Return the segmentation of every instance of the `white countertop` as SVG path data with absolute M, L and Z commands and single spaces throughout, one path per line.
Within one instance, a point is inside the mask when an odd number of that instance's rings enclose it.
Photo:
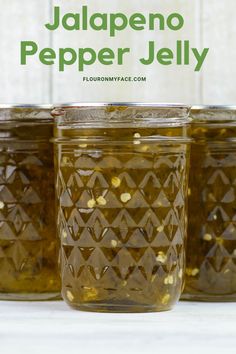
M 159 313 L 143 314 L 105 314 L 81 312 L 70 309 L 64 302 L 0 302 L 0 354 L 91 354 L 114 354 L 118 353 L 127 354 L 133 353 L 158 354 L 169 353 L 193 354 L 213 353 L 227 354 L 236 353 L 236 303 L 202 303 L 180 302 L 172 311 Z

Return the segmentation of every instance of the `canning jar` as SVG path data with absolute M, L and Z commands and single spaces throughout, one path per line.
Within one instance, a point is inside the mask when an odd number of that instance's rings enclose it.
M 53 144 L 49 142 L 53 133 L 53 122 L 50 114 L 51 108 L 47 106 L 0 106 L 0 299 L 13 300 L 45 300 L 58 298 L 60 291 L 60 279 L 57 265 L 58 249 L 56 233 L 55 206 L 54 169 L 53 162 Z
M 183 299 L 207 301 L 236 301 L 236 295 L 236 107 L 194 107 L 191 114 L 192 118 L 192 133 L 193 141 L 191 149 L 190 167 L 189 204 L 189 216 L 187 254 L 186 283 Z
M 186 230 L 186 205 L 189 150 L 188 125 L 188 107 L 129 104 L 76 104 L 58 107 L 53 113 L 56 118 L 55 134 L 56 185 L 58 216 L 57 225 L 61 243 L 62 296 L 71 307 L 83 310 L 113 312 L 141 312 L 169 310 L 179 298 L 182 288 L 184 268 L 184 249 Z

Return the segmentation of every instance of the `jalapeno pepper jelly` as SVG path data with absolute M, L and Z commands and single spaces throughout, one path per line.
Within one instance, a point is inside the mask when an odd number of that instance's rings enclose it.
M 60 284 L 59 271 L 57 266 L 58 252 L 58 244 L 55 232 L 54 172 L 53 161 L 53 145 L 48 142 L 53 133 L 52 120 L 50 114 L 51 108 L 43 106 L 10 106 L 0 106 L 0 113 L 0 299 L 11 300 L 45 300 L 58 298 L 60 293 Z
M 236 301 L 236 295 L 236 107 L 221 107 L 196 107 L 192 109 L 192 136 L 193 140 L 191 151 L 189 197 L 189 217 L 187 251 L 186 285 L 182 298 L 189 300 L 214 301 Z
M 66 302 L 75 308 L 83 310 L 124 312 L 159 311 L 170 309 L 179 298 L 183 284 L 184 262 L 184 247 L 186 232 L 186 205 L 188 161 L 187 115 L 188 107 L 104 105 L 76 105 L 57 109 L 53 113 L 58 117 L 55 129 L 55 140 L 56 144 L 55 155 L 57 176 L 58 230 L 61 242 L 62 295 Z

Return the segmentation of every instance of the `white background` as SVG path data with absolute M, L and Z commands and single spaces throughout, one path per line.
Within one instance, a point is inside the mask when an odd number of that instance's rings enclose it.
M 236 22 L 235 18 L 236 8 L 235 0 L 112 0 L 6 0 L 0 0 L 0 103 L 39 103 L 77 101 L 120 101 L 205 103 L 226 104 L 236 103 Z M 43 25 L 51 20 L 53 6 L 60 5 L 63 12 L 80 12 L 82 4 L 88 5 L 91 12 L 123 12 L 129 14 L 136 12 L 147 14 L 151 12 L 159 12 L 167 15 L 172 12 L 180 12 L 185 18 L 185 25 L 182 30 L 175 32 L 169 30 L 152 32 L 122 31 L 115 39 L 111 39 L 106 33 L 93 31 L 83 32 L 78 31 L 69 32 L 63 29 L 51 33 Z M 147 75 L 147 83 L 124 83 L 116 84 L 86 83 L 82 82 L 83 73 L 78 73 L 76 66 L 68 67 L 64 73 L 59 73 L 57 67 L 47 67 L 41 64 L 36 57 L 31 59 L 26 67 L 20 65 L 20 40 L 32 40 L 38 43 L 40 48 L 51 47 L 57 49 L 61 47 L 69 47 L 76 48 L 88 46 L 98 49 L 108 45 L 113 48 L 122 47 L 132 47 L 132 53 L 126 61 L 124 67 L 95 65 L 88 68 L 85 73 L 86 76 L 109 75 Z M 177 39 L 187 39 L 191 41 L 191 46 L 200 49 L 210 46 L 210 51 L 201 73 L 195 73 L 193 65 L 182 67 L 173 66 L 164 67 L 156 63 L 150 66 L 141 65 L 138 59 L 147 54 L 147 41 L 155 40 L 159 49 L 164 46 L 173 48 Z

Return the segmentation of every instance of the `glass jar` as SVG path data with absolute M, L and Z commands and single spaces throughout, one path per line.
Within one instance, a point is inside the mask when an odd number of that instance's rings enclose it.
M 179 298 L 183 284 L 184 262 L 184 249 L 186 230 L 186 204 L 189 149 L 188 126 L 188 107 L 135 104 L 75 104 L 60 107 L 54 110 L 56 121 L 55 133 L 56 177 L 56 188 L 58 208 L 58 217 L 57 226 L 61 241 L 62 295 L 66 302 L 73 307 L 82 310 L 106 312 L 141 312 L 169 310 Z
M 56 235 L 55 198 L 53 156 L 53 145 L 49 141 L 53 133 L 53 121 L 50 115 L 51 107 L 47 106 L 0 106 L 0 299 L 9 300 L 45 300 L 58 298 L 60 291 L 60 280 L 57 262 L 58 256 L 58 248 Z
M 189 300 L 214 301 L 236 301 L 236 295 L 236 107 L 203 107 L 193 107 L 191 115 L 193 119 L 192 124 L 192 132 L 193 142 L 191 150 L 190 168 L 191 168 L 189 191 L 189 218 L 187 252 L 186 285 L 182 298 Z

